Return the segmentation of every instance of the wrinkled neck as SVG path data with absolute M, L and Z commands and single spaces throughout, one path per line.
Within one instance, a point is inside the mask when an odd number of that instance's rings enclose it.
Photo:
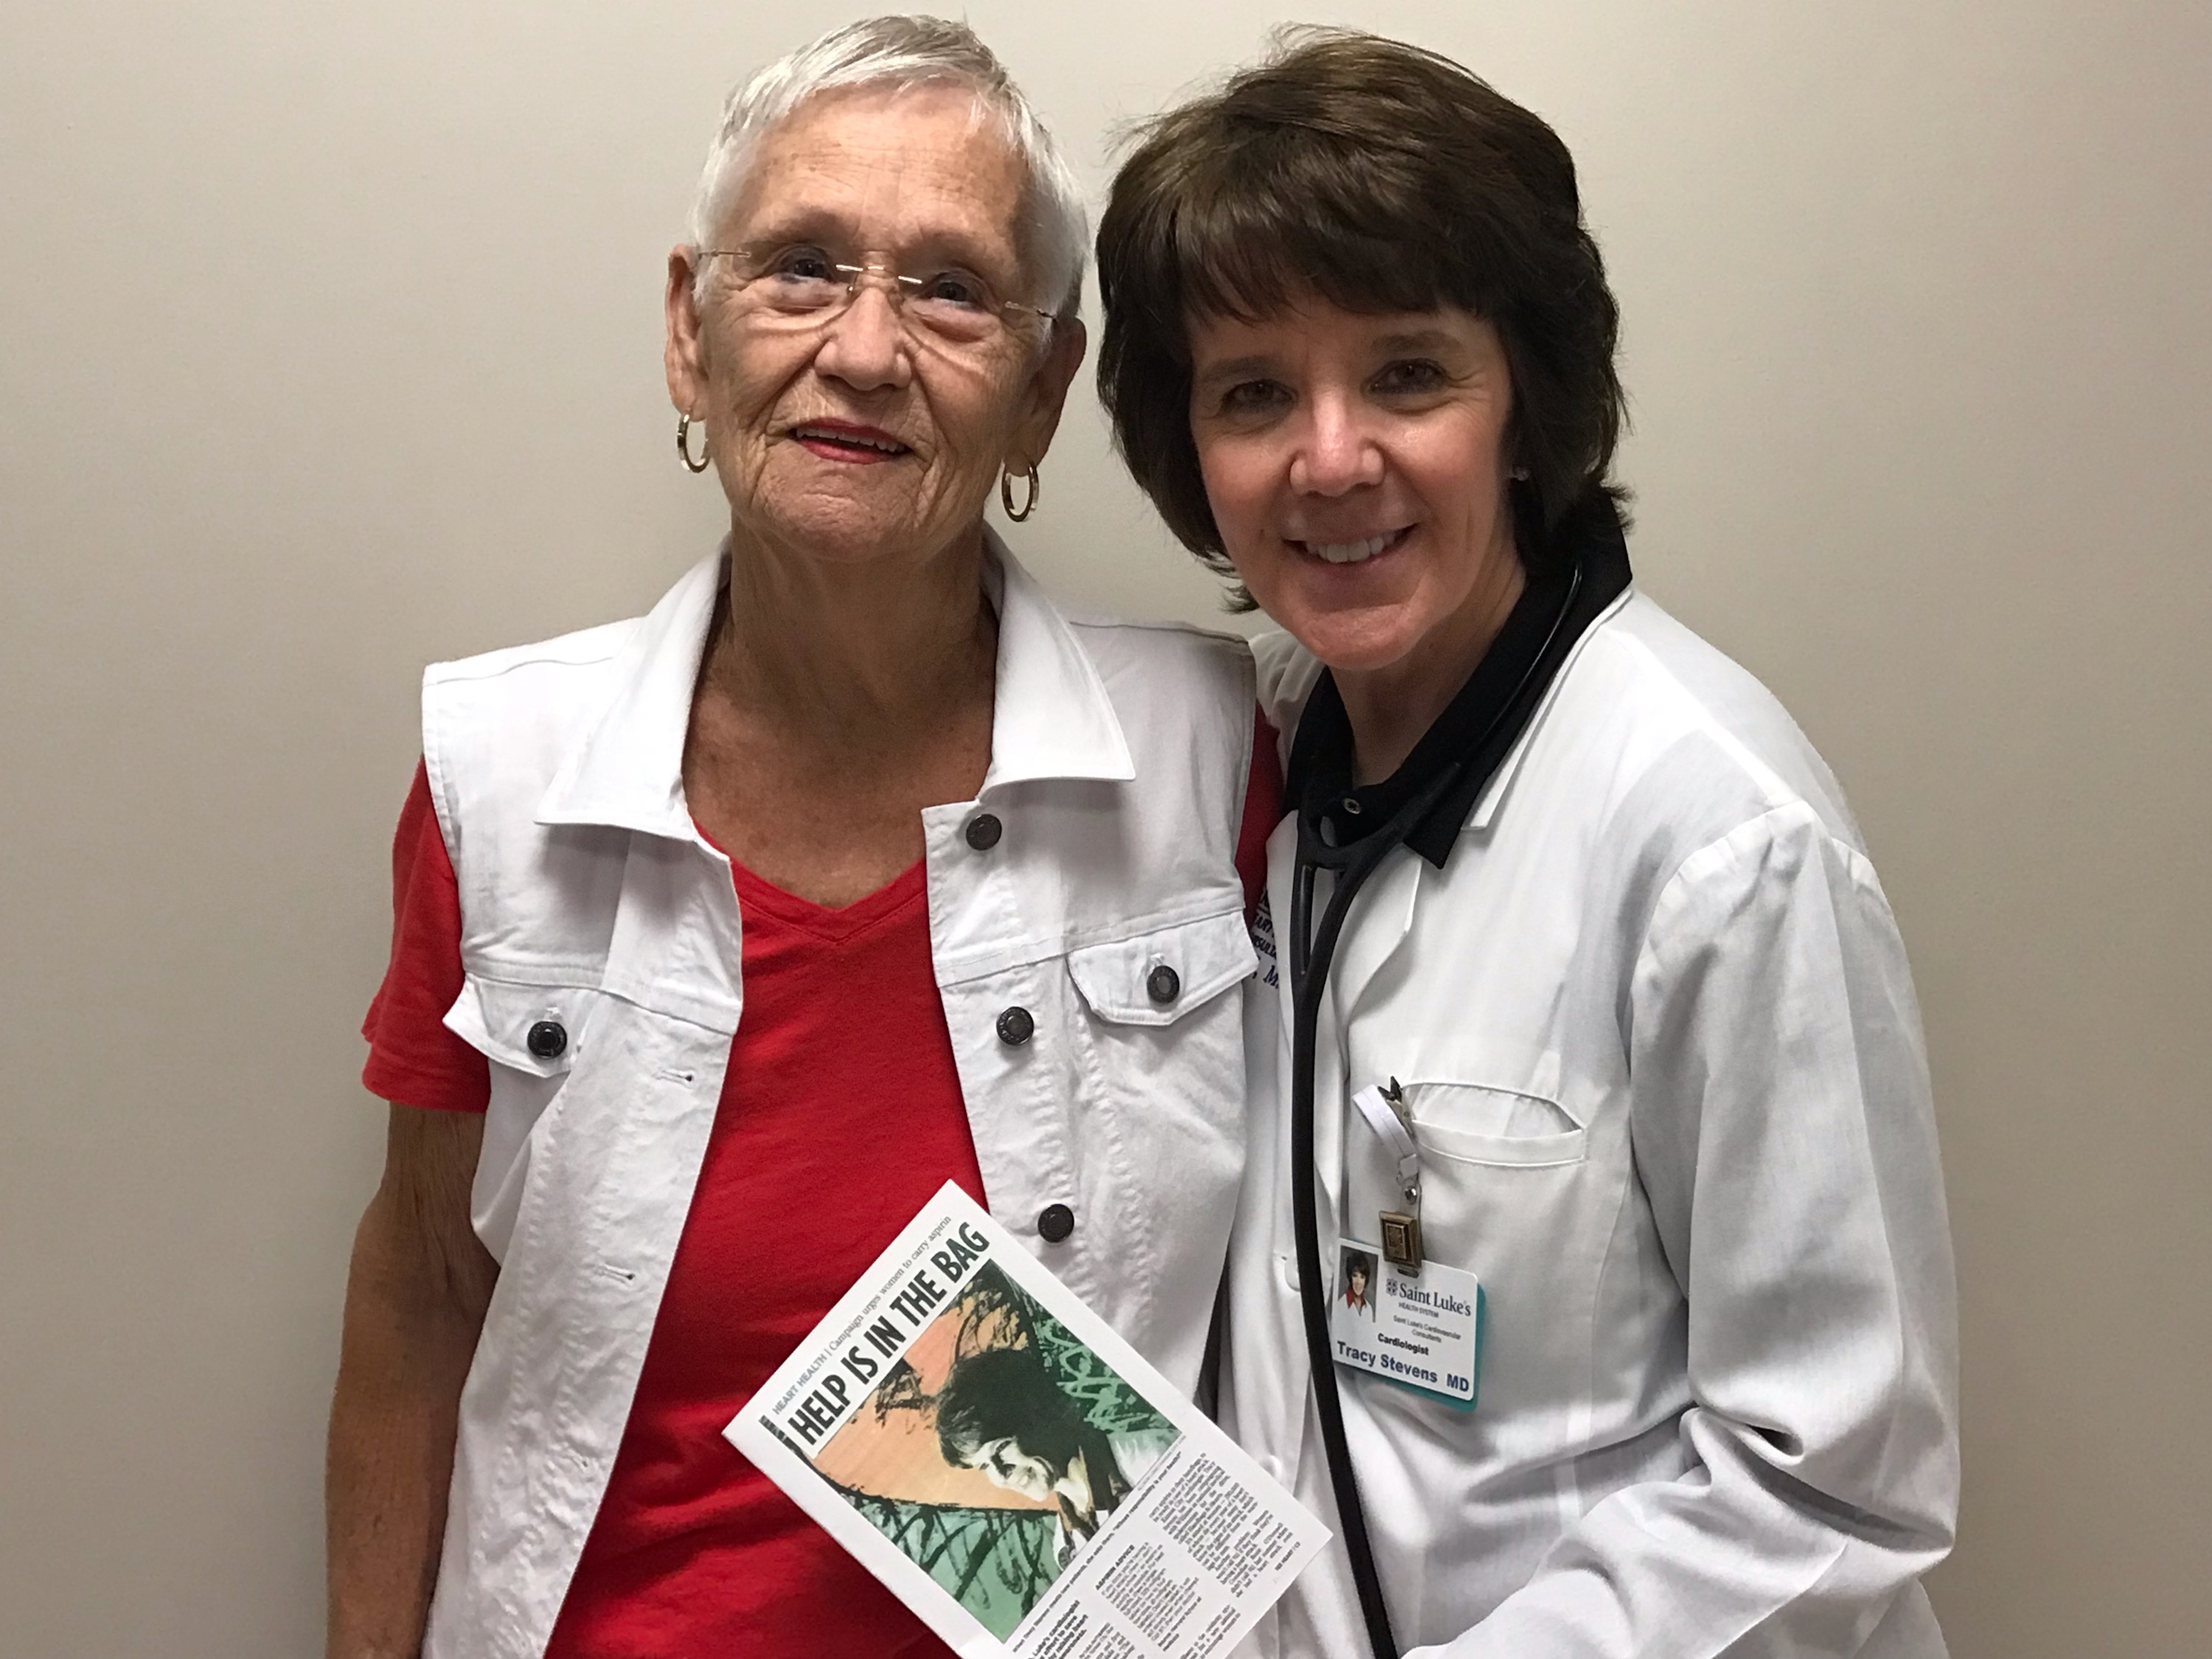
M 816 558 L 732 535 L 726 588 L 702 674 L 702 688 L 788 728 L 818 728 L 829 735 L 885 738 L 932 726 L 991 684 L 995 668 L 996 622 L 982 592 L 983 539 L 980 525 L 950 545 L 927 552 L 858 561 Z

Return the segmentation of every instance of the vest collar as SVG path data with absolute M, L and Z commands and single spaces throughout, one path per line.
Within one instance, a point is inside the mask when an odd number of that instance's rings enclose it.
M 703 845 L 683 799 L 682 760 L 692 699 L 720 590 L 726 545 L 691 568 L 641 622 L 614 664 L 615 690 L 600 716 L 566 758 L 538 805 L 537 823 L 617 827 Z M 1133 763 L 1115 711 L 1091 660 L 1049 599 L 987 526 L 983 583 L 999 617 L 992 757 L 982 790 L 1039 779 L 1073 778 L 1126 781 L 1134 778 Z
M 999 611 L 999 634 L 991 761 L 982 790 L 986 793 L 1000 786 L 1041 779 L 1081 779 L 1127 781 L 1135 778 L 1134 764 L 1116 713 L 1096 668 L 1066 619 L 992 530 L 986 526 L 985 592 Z

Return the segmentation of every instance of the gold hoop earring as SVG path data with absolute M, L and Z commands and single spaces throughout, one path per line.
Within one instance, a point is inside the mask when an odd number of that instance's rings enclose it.
M 1024 521 L 1031 514 L 1036 504 L 1039 490 L 1039 479 L 1037 469 L 1033 463 L 1026 470 L 1027 490 L 1025 501 L 1019 510 L 1016 510 L 1012 492 L 1012 484 L 1014 475 L 1011 469 L 1002 471 L 1000 490 L 1002 506 L 1008 519 L 1015 522 Z
M 711 464 L 710 440 L 704 435 L 704 422 L 701 423 L 702 434 L 702 453 L 695 462 L 688 447 L 688 435 L 692 424 L 691 417 L 687 415 L 680 415 L 676 436 L 676 450 L 686 467 L 694 474 L 704 472 Z

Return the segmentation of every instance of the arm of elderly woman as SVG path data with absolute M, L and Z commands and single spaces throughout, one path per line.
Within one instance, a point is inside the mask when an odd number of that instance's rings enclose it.
M 444 1531 L 460 1395 L 498 1270 L 471 1228 L 468 1198 L 484 1125 L 479 1114 L 391 1106 L 384 1177 L 356 1231 L 344 1313 L 341 1360 L 329 1436 L 326 1499 L 329 1559 L 327 1653 L 333 1659 L 410 1659 L 420 1651 Z
M 1633 1150 L 1662 1246 L 1687 1296 L 1690 1406 L 1677 1424 L 1686 1473 L 1615 1490 L 1582 1515 L 1525 1585 L 1458 1640 L 1419 1652 L 1459 1659 L 1623 1659 L 1659 1652 L 1770 1659 L 1808 1653 L 1922 1655 L 1942 1650 L 1917 1577 L 1943 1558 L 1953 1535 L 1957 1484 L 1951 1267 L 1928 1079 L 1902 945 L 1882 890 L 1865 858 L 1802 812 L 1757 819 L 1688 859 L 1656 905 L 1629 988 Z

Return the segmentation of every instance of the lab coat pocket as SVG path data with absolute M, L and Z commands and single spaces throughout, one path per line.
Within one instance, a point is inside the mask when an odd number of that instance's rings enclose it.
M 1558 1103 L 1542 1096 L 1477 1085 L 1445 1082 L 1414 1082 L 1405 1088 L 1417 1138 L 1425 1154 L 1475 1165 L 1542 1167 L 1577 1164 L 1586 1156 L 1586 1132 Z
M 1553 1099 L 1473 1084 L 1407 1084 L 1407 1104 L 1413 1114 L 1413 1133 L 1424 1156 L 1432 1152 L 1439 1159 L 1504 1168 L 1550 1168 L 1559 1164 L 1581 1164 L 1589 1148 L 1582 1126 Z
M 1571 1373 L 1577 1343 L 1586 1341 L 1588 1257 L 1602 1242 L 1602 1227 L 1594 1227 L 1594 1186 L 1585 1127 L 1556 1102 L 1538 1095 L 1464 1083 L 1407 1082 L 1405 1095 L 1422 1158 L 1422 1222 L 1425 1252 L 1438 1261 L 1474 1272 L 1484 1287 L 1486 1311 L 1480 1410 L 1503 1446 L 1518 1445 L 1557 1401 L 1561 1377 Z

